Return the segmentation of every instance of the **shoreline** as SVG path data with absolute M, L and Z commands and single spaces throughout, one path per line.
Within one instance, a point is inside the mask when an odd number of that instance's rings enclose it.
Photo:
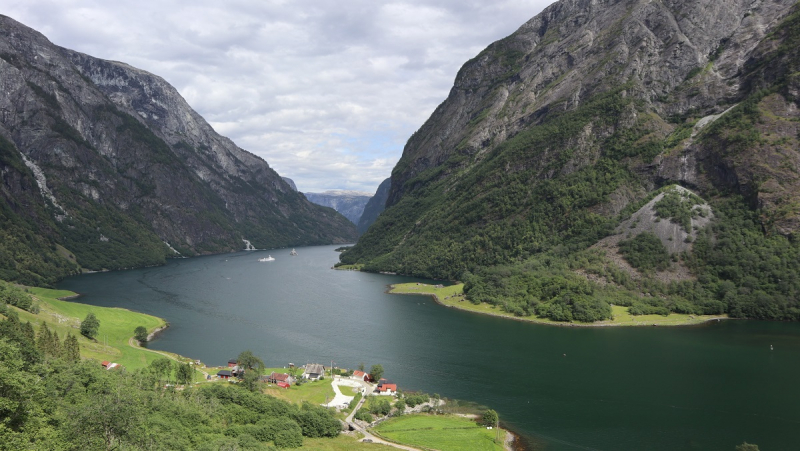
M 636 322 L 632 324 L 608 322 L 608 320 L 601 321 L 594 323 L 558 322 L 532 317 L 519 317 L 509 314 L 498 313 L 475 310 L 454 305 L 443 302 L 435 292 L 428 291 L 410 292 L 396 292 L 397 286 L 403 284 L 389 284 L 386 293 L 400 295 L 424 295 L 432 297 L 437 304 L 445 307 L 467 312 L 506 319 L 537 324 L 560 327 L 674 327 L 702 325 L 711 322 L 723 320 L 731 320 L 726 316 L 711 316 L 707 318 L 697 319 L 691 322 L 679 323 L 662 323 L 647 321 Z M 432 287 L 432 285 L 419 285 L 422 287 Z
M 170 325 L 165 319 L 161 318 L 159 318 L 163 320 L 165 324 L 162 326 L 158 327 L 152 332 L 147 336 L 147 342 L 149 342 L 158 334 L 167 329 Z

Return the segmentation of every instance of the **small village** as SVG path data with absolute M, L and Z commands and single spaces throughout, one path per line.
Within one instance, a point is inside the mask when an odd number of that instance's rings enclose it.
M 437 394 L 432 395 L 399 391 L 397 383 L 383 377 L 382 365 L 373 365 L 368 373 L 361 364 L 359 369 L 351 370 L 315 363 L 298 366 L 290 363 L 283 368 L 248 368 L 237 359 L 230 359 L 225 367 L 207 368 L 210 372 L 205 375 L 207 382 L 243 383 L 248 371 L 257 371 L 261 392 L 294 402 L 313 402 L 335 410 L 337 418 L 342 422 L 343 433 L 354 434 L 363 443 L 377 443 L 408 450 L 418 449 L 397 443 L 379 435 L 374 428 L 390 418 L 411 414 L 451 414 L 467 419 L 483 421 L 475 412 L 459 413 L 458 402 L 449 403 Z M 486 429 L 497 428 L 497 421 L 493 419 L 493 425 Z
M 472 406 L 460 405 L 458 401 L 442 399 L 439 395 L 401 391 L 396 383 L 383 377 L 383 368 L 381 364 L 372 365 L 368 373 L 362 364 L 354 370 L 314 363 L 297 366 L 291 363 L 281 368 L 265 368 L 261 360 L 246 351 L 223 366 L 206 366 L 200 360 L 178 359 L 178 366 L 186 366 L 188 372 L 196 375 L 180 383 L 176 377 L 175 385 L 167 378 L 164 388 L 182 391 L 192 384 L 219 383 L 242 384 L 248 389 L 297 404 L 312 403 L 331 409 L 342 426 L 341 433 L 365 444 L 378 444 L 406 450 L 428 449 L 410 446 L 408 442 L 393 435 L 392 427 L 384 427 L 403 418 L 411 421 L 411 425 L 441 436 L 447 436 L 449 430 L 462 431 L 481 426 L 487 434 L 482 439 L 491 441 L 500 449 L 512 450 L 514 435 L 499 428 L 497 415 L 493 410 L 483 411 Z M 101 365 L 104 370 L 123 370 L 122 365 L 104 360 Z M 402 426 L 400 430 L 408 433 L 413 430 Z M 161 361 L 175 360 L 169 357 Z M 427 422 L 420 426 L 419 421 Z

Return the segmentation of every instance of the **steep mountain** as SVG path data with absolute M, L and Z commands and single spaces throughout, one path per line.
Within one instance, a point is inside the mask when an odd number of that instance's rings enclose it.
M 355 228 L 340 215 L 310 203 L 277 175 L 266 162 L 216 133 L 164 79 L 120 62 L 105 61 L 51 44 L 43 35 L 9 18 L 0 15 L 0 172 L 2 179 L 0 210 L 0 278 L 42 284 L 81 268 L 95 270 L 162 264 L 167 256 L 233 251 L 244 248 L 243 238 L 258 248 L 353 241 L 356 236 Z
M 355 247 L 341 256 L 343 263 L 365 263 L 365 269 L 463 280 L 470 300 L 496 303 L 520 315 L 534 314 L 567 320 L 579 311 L 610 315 L 606 300 L 675 311 L 728 312 L 736 316 L 800 319 L 800 242 L 800 154 L 798 150 L 800 74 L 800 16 L 795 0 L 669 0 L 561 0 L 547 8 L 508 37 L 494 43 L 462 67 L 447 98 L 409 140 L 393 173 L 387 208 Z M 597 243 L 616 233 L 630 261 L 667 251 L 659 239 L 643 231 L 631 236 L 618 226 L 672 183 L 691 189 L 701 201 L 661 203 L 666 220 L 700 214 L 689 206 L 708 201 L 715 214 L 710 226 L 686 240 L 695 240 L 687 250 L 670 256 L 666 265 L 638 267 L 641 278 L 631 279 Z M 681 277 L 659 277 L 665 271 L 681 272 Z
M 389 190 L 391 186 L 391 178 L 386 178 L 379 186 L 375 193 L 366 204 L 362 214 L 357 223 L 357 229 L 360 235 L 361 234 L 365 233 L 368 229 L 376 220 L 379 215 L 384 211 L 386 202 L 388 198 Z
M 309 201 L 318 205 L 332 208 L 343 215 L 354 224 L 357 224 L 366 204 L 371 197 L 369 193 L 355 191 L 339 190 L 331 190 L 321 193 L 303 193 Z
M 282 178 L 289 186 L 292 190 L 297 191 L 298 191 L 295 183 L 293 180 L 287 177 L 282 177 Z

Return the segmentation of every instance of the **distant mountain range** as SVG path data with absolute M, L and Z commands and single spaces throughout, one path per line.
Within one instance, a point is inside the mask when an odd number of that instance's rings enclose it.
M 313 193 L 309 192 L 303 193 L 307 199 L 315 204 L 332 208 L 343 215 L 355 225 L 361 217 L 365 206 L 372 196 L 370 193 L 344 190 L 329 190 L 322 193 Z
M 352 242 L 358 237 L 354 225 L 336 212 L 310 203 L 269 167 L 268 163 L 216 133 L 167 82 L 157 76 L 119 62 L 106 61 L 51 44 L 43 35 L 5 16 L 0 16 L 0 79 L 4 85 L 0 97 L 0 225 L 0 278 L 28 283 L 48 283 L 82 268 L 90 270 L 114 269 L 159 264 L 167 257 L 234 251 L 244 248 L 244 239 L 257 248 Z

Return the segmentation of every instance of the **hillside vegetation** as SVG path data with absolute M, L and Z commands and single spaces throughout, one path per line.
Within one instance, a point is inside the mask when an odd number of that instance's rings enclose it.
M 140 325 L 151 331 L 164 323 L 161 319 L 120 309 L 103 308 L 56 300 L 55 296 L 68 295 L 72 293 L 33 288 L 28 292 L 0 281 L 0 389 L 3 401 L 0 405 L 0 450 L 78 449 L 83 450 L 127 449 L 202 450 L 236 449 L 253 450 L 303 447 L 336 450 L 361 448 L 352 438 L 339 437 L 340 423 L 329 410 L 312 404 L 294 404 L 260 393 L 258 384 L 249 390 L 247 384 L 209 383 L 176 387 L 182 365 L 171 364 L 163 352 L 152 352 L 129 345 L 135 326 Z M 80 321 L 90 310 L 101 322 L 97 341 L 81 337 L 76 341 Z M 101 358 L 123 365 L 108 371 L 100 365 Z M 188 380 L 197 379 L 190 368 Z M 172 356 L 181 362 L 188 359 Z
M 558 321 L 598 321 L 611 316 L 610 304 L 628 306 L 633 314 L 729 314 L 734 317 L 800 320 L 800 167 L 797 80 L 800 16 L 794 2 L 773 1 L 751 10 L 737 3 L 728 9 L 715 9 L 721 1 L 709 0 L 697 3 L 618 2 L 598 9 L 586 2 L 556 3 L 504 40 L 498 41 L 462 68 L 450 96 L 411 139 L 393 172 L 391 193 L 386 209 L 355 247 L 341 254 L 342 264 L 362 264 L 364 269 L 462 281 L 469 301 L 493 304 L 519 316 L 536 315 Z M 696 8 L 710 8 L 704 27 L 689 26 Z M 681 35 L 685 46 L 667 39 L 669 29 Z M 642 40 L 639 48 L 629 48 L 633 34 Z M 675 185 L 692 191 L 663 191 Z M 649 66 L 637 58 L 655 60 Z M 772 29 L 758 25 L 772 21 Z

